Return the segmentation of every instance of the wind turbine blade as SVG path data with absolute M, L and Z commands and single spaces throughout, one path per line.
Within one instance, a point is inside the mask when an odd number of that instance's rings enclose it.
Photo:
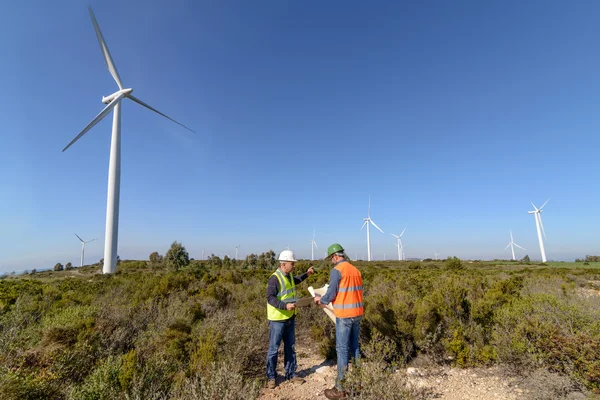
M 406 227 L 399 236 L 401 237 L 404 233 L 406 229 Z
M 550 199 L 549 199 L 539 208 L 540 210 L 543 209 L 544 206 L 548 203 Z
M 538 211 L 538 209 L 531 201 L 532 206 L 534 207 L 535 211 Z
M 129 94 L 128 98 L 149 109 L 168 119 L 194 133 L 196 133 L 196 132 L 186 126 L 175 120 L 164 114 L 137 98 Z
M 89 243 L 94 241 L 98 239 L 96 238 L 95 238 L 91 240 L 84 243 Z
M 369 195 L 369 199 L 368 214 L 369 219 L 370 217 L 370 197 Z
M 318 249 L 318 246 L 315 240 L 314 244 L 317 249 Z
M 504 250 L 508 249 L 511 245 L 511 244 L 510 242 Z
M 512 230 L 510 230 L 511 243 L 512 242 L 514 242 L 512 232 Z
M 536 216 L 538 217 L 540 224 L 542 232 L 544 236 L 544 238 L 547 238 L 545 232 L 541 216 L 539 213 Z
M 400 236 L 394 234 L 390 234 L 393 236 L 397 238 L 398 239 L 400 239 Z
M 110 52 L 101 32 L 101 31 L 91 7 L 90 5 L 89 9 L 89 13 L 93 23 L 97 38 L 103 54 L 104 59 L 109 71 L 118 85 L 120 89 L 124 89 L 120 78 L 111 56 Z
M 521 249 L 526 250 L 526 249 L 520 246 L 515 243 L 513 243 L 515 246 Z
M 371 222 L 373 225 L 374 226 L 382 233 L 385 233 L 374 223 L 375 222 L 371 220 Z
M 81 239 L 75 232 L 75 235 L 80 241 L 86 243 L 82 240 L 84 239 Z
M 125 94 L 119 94 L 115 99 L 104 108 L 74 139 L 61 151 L 63 152 L 69 148 L 73 144 L 78 140 L 94 126 L 108 114 L 123 98 Z
M 368 222 L 366 219 L 362 227 L 361 226 L 361 231 L 367 223 Z

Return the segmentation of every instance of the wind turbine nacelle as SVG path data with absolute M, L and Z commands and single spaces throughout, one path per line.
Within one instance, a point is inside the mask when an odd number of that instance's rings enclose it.
M 107 104 L 108 104 L 118 96 L 118 95 L 123 94 L 125 95 L 125 97 L 132 93 L 133 89 L 129 88 L 130 89 L 123 89 L 116 92 L 106 97 L 103 96 L 102 99 L 102 103 Z

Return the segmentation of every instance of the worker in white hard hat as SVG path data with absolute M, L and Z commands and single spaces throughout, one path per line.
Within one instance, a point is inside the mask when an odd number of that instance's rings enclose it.
M 283 339 L 284 345 L 284 361 L 285 379 L 297 383 L 301 383 L 305 381 L 296 375 L 297 367 L 295 345 L 295 321 L 296 309 L 295 300 L 297 299 L 296 286 L 314 273 L 313 266 L 309 268 L 307 272 L 299 276 L 293 276 L 292 272 L 297 261 L 293 252 L 289 249 L 281 252 L 278 258 L 280 266 L 269 278 L 267 286 L 267 316 L 269 321 L 270 335 L 266 369 L 267 381 L 267 387 L 273 390 L 276 386 L 276 372 L 278 349 Z

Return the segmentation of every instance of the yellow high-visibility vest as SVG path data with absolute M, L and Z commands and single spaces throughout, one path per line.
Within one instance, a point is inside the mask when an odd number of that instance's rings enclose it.
M 279 291 L 276 297 L 281 301 L 296 298 L 296 289 L 294 279 L 292 275 L 290 275 L 291 279 L 289 281 L 279 267 L 272 275 L 276 276 L 279 282 Z M 281 310 L 267 303 L 267 319 L 273 321 L 278 321 L 287 320 L 296 314 L 295 310 Z

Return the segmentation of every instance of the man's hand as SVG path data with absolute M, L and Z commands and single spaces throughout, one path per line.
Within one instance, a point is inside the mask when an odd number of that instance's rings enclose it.
M 314 298 L 314 303 L 318 305 L 322 304 L 320 302 L 321 297 L 320 295 L 316 295 Z
M 313 266 L 310 266 L 310 267 L 307 272 L 309 277 L 311 275 L 315 273 Z
M 294 310 L 296 308 L 296 304 L 294 303 L 290 303 L 286 304 L 286 309 L 289 311 Z

